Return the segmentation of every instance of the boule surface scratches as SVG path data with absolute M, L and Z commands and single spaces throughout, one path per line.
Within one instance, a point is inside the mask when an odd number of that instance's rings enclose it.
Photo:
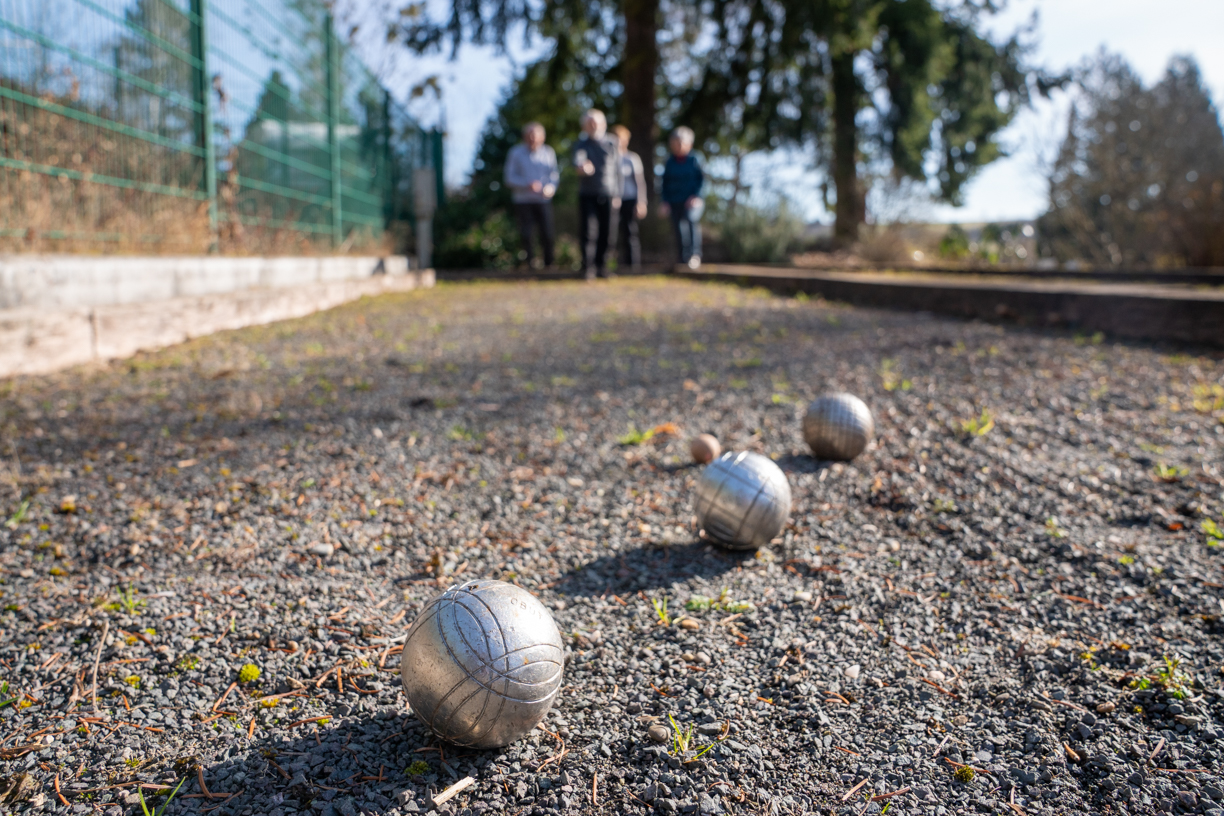
M 547 609 L 527 591 L 504 581 L 479 580 L 452 587 L 428 602 L 406 637 L 401 664 L 401 675 L 410 706 L 424 724 L 442 738 L 463 746 L 482 748 L 500 747 L 521 738 L 545 717 L 560 690 L 564 663 L 564 649 L 559 630 Z
M 713 541 L 730 549 L 755 549 L 765 545 L 782 530 L 791 509 L 792 495 L 786 476 L 776 464 L 765 456 L 749 452 L 726 452 L 704 469 L 696 486 L 694 509 L 699 525 Z

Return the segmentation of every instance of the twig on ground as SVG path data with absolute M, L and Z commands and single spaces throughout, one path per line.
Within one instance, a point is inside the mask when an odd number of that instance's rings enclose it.
M 475 783 L 476 780 L 472 777 L 468 776 L 458 781 L 440 793 L 433 797 L 433 802 L 436 807 L 440 807 L 443 804 L 456 796 L 461 792 Z
M 884 800 L 909 792 L 912 789 L 908 786 L 888 793 L 873 796 L 870 801 L 873 802 Z
M 109 631 L 109 620 L 105 620 L 103 631 L 95 657 L 92 679 L 91 704 L 94 710 L 97 711 L 97 701 L 96 697 L 97 685 L 97 674 L 100 657 L 101 652 L 105 644 Z
M 866 777 L 844 794 L 840 801 L 845 802 L 851 797 L 869 781 Z

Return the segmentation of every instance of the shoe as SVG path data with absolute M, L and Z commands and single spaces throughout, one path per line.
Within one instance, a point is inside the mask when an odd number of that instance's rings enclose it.
M 594 268 L 586 268 L 584 276 L 586 281 L 594 281 L 596 278 L 596 272 Z
M 697 270 L 701 264 L 701 260 L 700 256 L 693 255 L 688 261 L 687 265 L 690 270 Z

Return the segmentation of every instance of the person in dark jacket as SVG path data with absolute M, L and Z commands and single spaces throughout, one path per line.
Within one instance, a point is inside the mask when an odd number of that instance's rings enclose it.
M 616 228 L 616 211 L 620 205 L 622 186 L 619 141 L 607 134 L 606 116 L 600 111 L 592 108 L 584 114 L 581 121 L 582 133 L 573 148 L 573 164 L 580 176 L 579 193 L 579 240 L 586 279 L 591 280 L 597 276 L 614 277 L 606 268 L 606 257 L 610 239 Z
M 670 214 L 677 243 L 679 262 L 697 270 L 701 261 L 701 232 L 699 223 L 704 207 L 704 202 L 700 196 L 704 181 L 704 176 L 696 157 L 691 153 L 695 138 L 693 131 L 686 127 L 677 127 L 668 141 L 671 154 L 665 165 L 662 182 L 660 214 L 666 216 Z

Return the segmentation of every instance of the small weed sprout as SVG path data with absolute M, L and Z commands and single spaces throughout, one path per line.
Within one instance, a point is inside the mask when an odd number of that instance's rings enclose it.
M 138 787 L 138 793 L 141 806 L 144 816 L 164 816 L 165 812 L 186 779 L 184 776 L 173 790 L 166 800 L 161 806 L 150 811 L 144 799 L 142 790 Z
M 685 611 L 694 612 L 711 610 L 735 613 L 744 613 L 754 610 L 755 606 L 751 602 L 729 600 L 729 591 L 725 586 L 716 600 L 702 595 L 695 595 L 685 602 Z
M 19 699 L 19 695 L 4 699 L 0 699 L 0 708 L 3 708 L 13 703 Z M 0 683 L 0 697 L 4 697 L 4 695 L 8 694 L 9 688 L 9 683 L 6 681 Z
M 29 500 L 24 500 L 10 518 L 5 522 L 5 526 L 11 529 L 16 529 L 19 524 L 24 521 L 28 513 L 30 504 Z
M 661 599 L 652 599 L 651 603 L 660 622 L 664 626 L 670 626 L 672 619 L 668 612 L 668 599 L 665 597 Z
M 879 374 L 884 389 L 891 392 L 899 388 L 903 391 L 908 391 L 912 389 L 913 385 L 912 381 L 901 376 L 896 360 L 891 358 L 885 358 L 880 362 Z
M 968 785 L 975 779 L 976 773 L 973 768 L 967 765 L 964 765 L 957 768 L 953 775 L 955 780 L 963 784 Z
M 1051 516 L 1046 519 L 1045 524 L 1045 528 L 1047 535 L 1057 539 L 1061 539 L 1067 537 L 1067 532 L 1059 526 L 1057 519 Z
M 250 683 L 256 680 L 260 677 L 261 672 L 259 668 L 253 664 L 246 664 L 240 669 L 238 677 L 239 682 L 245 684 Z
M 1189 473 L 1188 469 L 1184 467 L 1166 465 L 1162 462 L 1156 465 L 1154 471 L 1158 479 L 1167 483 L 1171 483 L 1179 481 Z
M 956 513 L 959 509 L 953 500 L 941 498 L 936 498 L 931 507 L 935 513 Z
M 673 715 L 669 713 L 668 718 L 673 728 L 674 740 L 674 749 L 673 753 L 678 756 L 682 756 L 688 752 L 693 736 L 693 726 L 691 725 L 686 729 L 682 729 L 675 720 Z
M 118 612 L 123 611 L 132 616 L 147 605 L 143 599 L 138 598 L 135 588 L 130 585 L 125 590 L 119 590 L 117 601 L 107 604 L 107 608 L 111 611 Z
M 1224 545 L 1224 527 L 1208 517 L 1201 522 L 1201 528 L 1206 537 L 1206 544 L 1210 547 L 1214 547 Z
M 1181 659 L 1176 656 L 1163 655 L 1164 667 L 1157 670 L 1155 677 L 1156 683 L 1171 696 L 1177 699 L 1185 699 L 1188 695 L 1189 687 L 1193 681 L 1189 674 L 1181 669 Z
M 411 777 L 419 777 L 429 772 L 430 766 L 426 761 L 418 759 L 406 767 L 405 774 Z
M 690 725 L 686 728 L 682 728 L 669 712 L 668 717 L 673 733 L 673 747 L 671 754 L 687 763 L 695 761 L 714 748 L 718 741 L 713 742 L 705 746 L 692 757 L 685 760 L 684 756 L 695 747 L 694 727 Z
M 995 426 L 995 422 L 993 417 L 987 408 L 983 408 L 981 414 L 978 418 L 961 421 L 961 431 L 967 435 L 977 437 L 982 437 L 988 434 Z
M 655 430 L 651 429 L 644 431 L 639 431 L 634 424 L 630 423 L 628 427 L 628 433 L 618 439 L 618 443 L 623 446 L 634 446 L 639 445 L 651 439 L 655 434 Z

